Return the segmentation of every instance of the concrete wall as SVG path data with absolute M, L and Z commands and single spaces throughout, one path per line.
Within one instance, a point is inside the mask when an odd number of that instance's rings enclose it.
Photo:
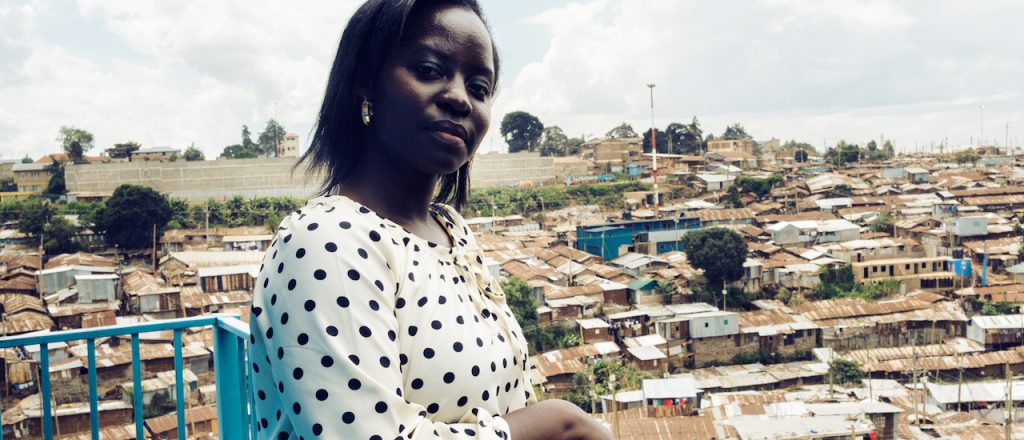
M 320 178 L 306 178 L 304 166 L 292 171 L 296 158 L 225 159 L 192 162 L 181 160 L 174 162 L 145 161 L 118 163 L 66 165 L 66 178 L 68 192 L 87 191 L 111 192 L 123 184 L 147 186 L 170 196 L 192 200 L 225 199 L 238 195 L 245 197 L 289 196 L 306 198 L 315 195 L 319 189 Z M 539 153 L 518 153 L 514 154 L 492 154 L 477 156 L 471 169 L 471 184 L 475 188 L 515 185 L 524 180 L 538 184 L 554 180 L 555 172 L 552 157 L 540 157 Z
M 539 153 L 520 152 L 511 154 L 486 154 L 476 156 L 471 167 L 470 180 L 472 188 L 481 188 L 507 186 L 515 185 L 524 180 L 539 184 L 554 180 L 556 173 L 553 158 L 549 157 L 541 157 Z
M 259 158 L 255 159 L 224 159 L 208 161 L 184 161 L 168 162 L 148 161 L 119 163 L 66 165 L 66 184 L 69 192 L 84 191 L 100 191 L 111 192 L 123 184 L 147 186 L 167 195 L 191 200 L 226 199 L 236 195 L 247 197 L 264 196 L 282 196 L 309 197 L 315 194 L 318 188 L 318 179 L 306 179 L 303 167 L 291 172 L 296 158 Z

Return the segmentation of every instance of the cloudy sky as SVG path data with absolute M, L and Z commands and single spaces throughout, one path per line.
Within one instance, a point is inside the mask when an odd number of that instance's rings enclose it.
M 821 146 L 841 139 L 861 143 L 884 136 L 895 140 L 898 150 L 925 149 L 946 139 L 953 146 L 976 142 L 983 129 L 987 143 L 1004 143 L 1008 123 L 1010 143 L 1024 144 L 1024 40 L 1017 23 L 1024 14 L 1024 2 L 1013 0 L 960 1 L 806 0 L 701 1 L 693 0 L 482 0 L 506 65 L 491 131 L 482 151 L 505 150 L 497 129 L 502 114 L 523 109 L 575 136 L 598 137 L 623 120 L 639 130 L 650 128 L 649 83 L 655 83 L 655 122 L 658 127 L 697 116 L 707 132 L 720 133 L 727 125 L 740 121 L 756 139 L 797 139 Z M 290 131 L 298 133 L 304 150 L 341 30 L 359 2 L 350 0 L 259 1 L 95 0 L 4 0 L 0 2 L 0 158 L 38 157 L 58 148 L 54 140 L 62 124 L 85 128 L 96 135 L 97 152 L 119 141 L 134 140 L 146 146 L 184 147 L 193 142 L 213 158 L 227 145 L 239 142 L 242 123 L 257 131 L 274 115 Z

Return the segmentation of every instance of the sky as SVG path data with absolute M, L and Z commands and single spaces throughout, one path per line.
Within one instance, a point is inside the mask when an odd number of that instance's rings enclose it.
M 504 63 L 490 131 L 480 152 L 506 150 L 498 130 L 503 114 L 521 109 L 537 116 L 546 126 L 559 125 L 571 136 L 599 137 L 623 121 L 640 131 L 651 128 L 650 83 L 654 83 L 654 125 L 660 128 L 697 117 L 706 133 L 720 134 L 729 125 L 740 122 L 755 139 L 794 139 L 822 147 L 843 140 L 861 144 L 884 137 L 893 141 L 899 151 L 925 151 L 945 142 L 951 149 L 978 143 L 1024 145 L 1024 34 L 1015 26 L 1024 13 L 1024 2 L 1013 0 L 959 1 L 931 0 L 756 0 L 719 2 L 688 0 L 481 0 Z M 271 117 L 300 137 L 300 150 L 306 148 L 342 28 L 360 2 L 351 0 L 258 1 L 108 0 L 0 0 L 0 159 L 37 157 L 60 150 L 56 139 L 60 126 L 82 127 L 95 135 L 94 155 L 118 142 L 133 140 L 147 146 L 186 147 L 193 143 L 213 159 L 227 145 L 239 143 L 243 123 L 257 134 Z

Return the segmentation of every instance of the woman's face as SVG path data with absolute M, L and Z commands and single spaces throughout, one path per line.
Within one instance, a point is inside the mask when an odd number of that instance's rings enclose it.
M 439 6 L 424 10 L 408 21 L 406 34 L 400 46 L 385 64 L 369 98 L 373 105 L 372 135 L 379 147 L 384 149 L 390 159 L 401 162 L 408 168 L 428 174 L 441 175 L 454 172 L 473 156 L 489 126 L 492 97 L 495 79 L 492 45 L 488 32 L 480 18 L 472 10 L 450 6 Z

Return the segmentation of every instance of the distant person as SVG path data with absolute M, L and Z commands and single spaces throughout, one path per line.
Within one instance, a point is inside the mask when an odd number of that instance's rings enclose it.
M 258 437 L 270 439 L 392 439 L 396 438 L 607 439 L 612 435 L 576 406 L 562 400 L 537 401 L 529 375 L 527 344 L 496 280 L 486 270 L 474 238 L 457 209 L 467 202 L 470 163 L 488 127 L 500 63 L 477 1 L 370 0 L 352 16 L 341 38 L 310 149 L 302 158 L 312 172 L 322 171 L 325 179 L 322 195 L 283 221 L 260 269 L 252 305 L 250 350 Z

